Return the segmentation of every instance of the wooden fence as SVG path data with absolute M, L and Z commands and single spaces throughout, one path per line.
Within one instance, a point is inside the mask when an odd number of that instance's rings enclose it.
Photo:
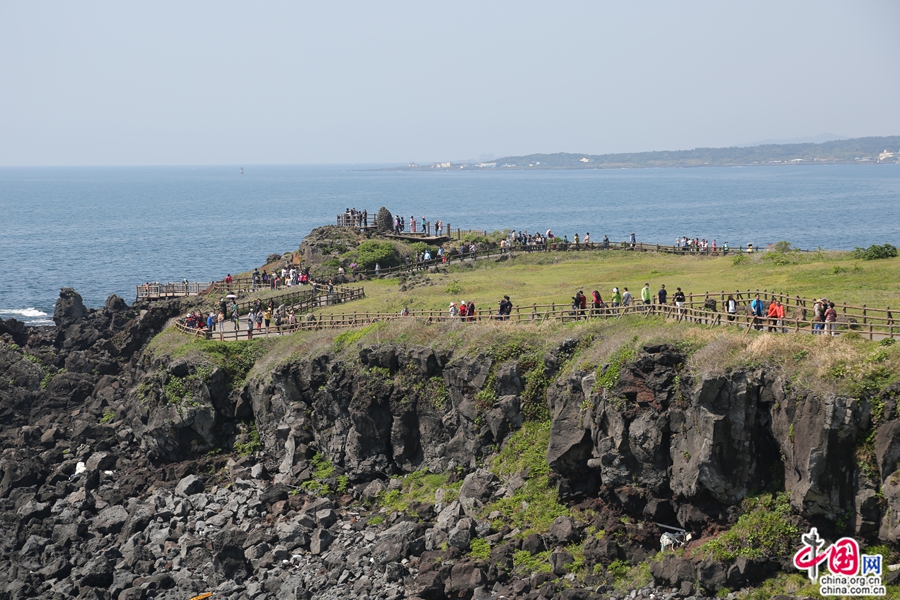
M 136 301 L 188 296 L 201 294 L 207 291 L 215 283 L 209 282 L 172 282 L 164 283 L 154 282 L 136 286 Z
M 427 261 L 421 261 L 381 268 L 377 271 L 373 269 L 348 272 L 347 276 L 379 277 L 406 272 L 413 272 L 443 265 L 481 259 L 498 258 L 505 254 L 512 254 L 538 252 L 632 251 L 637 252 L 651 252 L 690 256 L 712 257 L 747 253 L 749 247 L 741 246 L 730 248 L 727 253 L 720 247 L 714 251 L 710 248 L 702 250 L 639 242 L 633 245 L 627 242 L 611 242 L 607 245 L 600 243 L 581 244 L 555 242 L 555 243 L 526 246 L 515 244 L 508 249 L 502 250 L 498 248 L 468 252 L 447 254 L 447 263 L 437 256 Z M 271 283 L 254 285 L 250 277 L 234 277 L 229 285 L 222 280 L 210 283 L 200 292 L 214 295 L 232 292 L 245 292 L 273 288 Z M 481 231 L 471 231 L 466 233 L 487 234 Z M 810 252 L 807 250 L 798 250 L 802 252 Z M 760 251 L 753 248 L 753 252 Z
M 633 304 L 629 306 L 577 309 L 562 303 L 538 304 L 514 307 L 510 315 L 503 317 L 489 311 L 477 311 L 474 317 L 450 316 L 448 312 L 439 310 L 411 310 L 406 317 L 397 313 L 359 312 L 324 315 L 300 320 L 297 324 L 270 328 L 268 332 L 253 332 L 252 336 L 283 335 L 299 331 L 358 327 L 381 321 L 412 319 L 426 324 L 449 322 L 474 323 L 488 321 L 498 323 L 545 323 L 550 322 L 565 323 L 597 318 L 608 319 L 618 318 L 624 315 L 657 316 L 698 325 L 735 327 L 747 331 L 755 329 L 779 333 L 836 334 L 855 332 L 871 340 L 900 337 L 900 325 L 894 323 L 889 310 L 840 305 L 839 320 L 829 330 L 829 324 L 812 321 L 801 313 L 778 320 L 749 315 L 747 307 L 757 291 L 731 293 L 737 301 L 737 294 L 741 295 L 738 312 L 734 314 L 704 308 L 706 301 L 729 295 L 725 292 L 686 295 L 685 305 L 681 307 L 670 304 Z M 187 329 L 181 321 L 176 325 L 184 332 L 208 339 L 238 340 L 247 338 L 247 330 L 237 330 L 220 334 L 206 330 Z M 804 309 L 804 304 L 811 306 L 812 300 L 764 291 L 760 292 L 761 299 L 791 301 L 794 308 Z

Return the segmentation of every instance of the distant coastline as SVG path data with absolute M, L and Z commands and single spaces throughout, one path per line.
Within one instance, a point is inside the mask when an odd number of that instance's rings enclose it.
M 836 164 L 900 164 L 900 136 L 857 138 L 816 143 L 768 144 L 745 147 L 713 148 L 698 148 L 691 150 L 657 151 L 595 155 L 572 153 L 533 154 L 520 156 L 508 156 L 487 161 L 436 162 L 428 164 L 411 163 L 391 170 L 415 171 L 466 169 L 565 170 L 727 166 L 770 166 Z

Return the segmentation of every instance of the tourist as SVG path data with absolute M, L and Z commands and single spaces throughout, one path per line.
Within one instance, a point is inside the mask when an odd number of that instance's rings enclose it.
M 573 237 L 573 242 L 576 247 L 576 250 L 579 246 L 580 240 L 578 233 L 575 233 Z
M 682 308 L 685 306 L 686 300 L 685 294 L 683 292 L 680 287 L 676 287 L 676 292 L 673 297 L 676 307 Z
M 836 327 L 837 313 L 835 309 L 835 305 L 833 302 L 829 302 L 827 308 L 824 313 L 824 317 L 826 330 L 830 333 L 831 336 L 837 336 Z
M 636 235 L 633 231 L 630 235 L 629 242 L 632 249 L 634 249 L 636 245 Z
M 405 305 L 401 311 L 400 314 L 401 317 L 405 317 L 409 316 L 410 312 L 409 311 L 408 306 Z
M 751 313 L 753 317 L 754 328 L 761 331 L 760 319 L 765 315 L 765 307 L 764 302 L 760 299 L 760 295 L 756 293 L 754 300 L 750 303 Z
M 626 307 L 631 305 L 632 298 L 632 294 L 629 292 L 626 286 L 622 295 L 622 307 Z
M 274 323 L 276 327 L 278 333 L 280 336 L 282 332 L 281 328 L 283 320 L 282 316 L 283 308 L 282 306 L 280 309 L 275 312 L 274 317 Z
M 381 268 L 380 269 L 380 264 L 376 262 L 375 268 L 375 272 L 376 278 L 380 276 L 380 272 Z
M 502 320 L 509 320 L 512 308 L 512 304 L 508 295 L 504 295 L 502 300 L 500 300 L 499 305 L 499 313 Z
M 769 331 L 781 332 L 784 333 L 782 328 L 785 311 L 783 304 L 777 298 L 772 302 L 771 302 L 767 311 L 767 316 L 770 320 L 770 324 Z
M 263 319 L 266 331 L 266 337 L 268 337 L 271 318 L 271 308 L 267 308 L 263 314 Z
M 729 321 L 734 321 L 737 310 L 737 304 L 733 297 L 730 293 L 725 303 L 726 309 L 727 317 Z
M 591 243 L 590 239 L 590 235 L 588 231 L 585 235 L 583 242 L 586 247 L 590 247 L 590 243 Z
M 465 300 L 461 300 L 459 304 L 458 311 L 459 316 L 462 321 L 466 321 L 467 311 L 467 304 Z
M 620 306 L 622 300 L 622 296 L 619 291 L 618 287 L 614 287 L 612 292 L 611 304 L 614 309 Z
M 289 313 L 288 319 L 288 323 L 292 330 L 296 325 L 297 321 L 296 322 L 296 317 L 294 309 L 291 309 Z
M 218 329 L 220 336 L 220 341 L 224 341 L 224 323 L 226 319 L 224 311 L 220 311 L 217 316 L 216 320 L 217 320 Z
M 449 315 L 451 319 L 457 317 L 459 313 L 459 311 L 457 307 L 456 302 L 451 302 L 449 308 Z
M 813 328 L 814 334 L 820 334 L 825 320 L 824 316 L 826 308 L 822 299 L 819 299 L 815 301 L 813 309 Z
M 254 319 L 254 314 L 252 310 L 248 316 L 247 329 L 247 340 L 252 339 Z
M 665 305 L 667 300 L 667 291 L 664 284 L 661 284 L 660 288 L 657 293 L 657 300 L 658 304 Z
M 601 295 L 598 290 L 592 290 L 592 307 L 593 309 L 592 314 L 599 314 L 600 309 L 605 308 L 605 305 L 602 299 Z
M 645 283 L 645 285 L 641 292 L 641 296 L 642 300 L 645 305 L 650 305 L 652 301 L 652 293 L 650 289 L 649 283 Z
M 603 235 L 602 245 L 603 249 L 608 250 L 610 242 L 607 235 Z
M 476 309 L 474 301 L 469 301 L 466 308 L 466 313 L 468 321 L 476 321 Z

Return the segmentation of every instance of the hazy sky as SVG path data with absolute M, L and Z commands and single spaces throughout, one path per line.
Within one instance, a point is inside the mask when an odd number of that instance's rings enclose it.
M 733 145 L 761 140 L 799 138 L 828 132 L 851 137 L 900 134 L 900 1 L 604 2 L 224 2 L 20 2 L 1 0 L 0 15 L 0 165 L 229 164 L 391 162 L 446 160 L 538 152 L 604 153 Z

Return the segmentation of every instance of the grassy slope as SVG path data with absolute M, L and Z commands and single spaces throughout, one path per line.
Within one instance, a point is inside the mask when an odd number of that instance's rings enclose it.
M 810 297 L 826 296 L 833 301 L 881 307 L 897 305 L 900 292 L 900 258 L 871 261 L 853 260 L 848 253 L 831 252 L 818 254 L 798 255 L 799 264 L 776 265 L 757 255 L 736 265 L 733 257 L 704 258 L 647 253 L 613 252 L 585 252 L 566 254 L 518 255 L 510 261 L 499 263 L 492 260 L 477 261 L 472 268 L 451 267 L 448 275 L 428 275 L 432 282 L 401 293 L 397 279 L 383 279 L 363 282 L 368 297 L 351 305 L 327 308 L 324 313 L 363 311 L 388 312 L 399 311 L 405 303 L 412 309 L 446 310 L 450 301 L 472 300 L 484 310 L 495 310 L 497 302 L 503 294 L 509 294 L 515 305 L 528 306 L 534 303 L 568 303 L 576 291 L 583 290 L 587 295 L 596 288 L 607 301 L 613 287 L 627 287 L 637 298 L 644 283 L 649 282 L 655 293 L 663 283 L 672 294 L 678 286 L 688 293 L 697 293 L 760 289 Z

